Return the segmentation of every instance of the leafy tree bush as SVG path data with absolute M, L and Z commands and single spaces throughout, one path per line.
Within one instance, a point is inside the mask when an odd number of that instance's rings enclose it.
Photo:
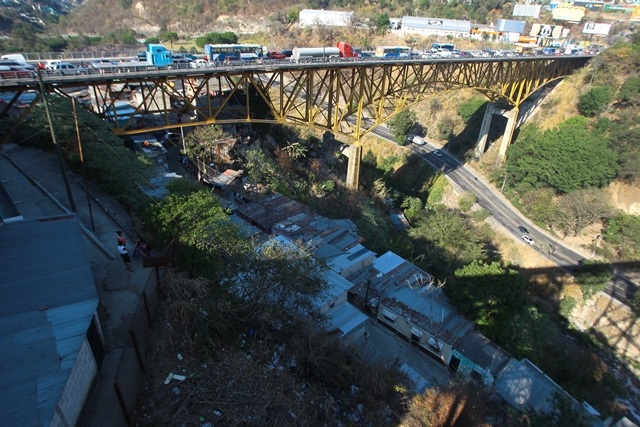
M 438 277 L 446 277 L 453 274 L 455 270 L 475 260 L 484 260 L 486 256 L 484 242 L 478 231 L 471 226 L 466 218 L 455 212 L 447 210 L 444 206 L 439 205 L 433 210 L 422 214 L 415 217 L 412 228 L 408 232 L 408 236 L 414 241 L 414 254 L 424 254 L 424 260 L 418 265 Z
M 575 277 L 576 282 L 579 284 L 586 299 L 590 298 L 597 293 L 603 290 L 608 284 L 612 278 L 614 273 L 613 267 L 609 263 L 597 260 L 587 259 L 583 263 Z
M 225 33 L 212 32 L 200 37 L 196 38 L 195 42 L 198 47 L 203 48 L 205 44 L 232 44 L 237 43 L 238 39 L 237 35 L 232 32 L 223 32 Z
M 611 148 L 606 136 L 589 128 L 589 120 L 583 117 L 574 117 L 562 123 L 557 129 L 542 131 L 535 126 L 529 126 L 522 131 L 514 144 L 509 147 L 507 155 L 507 172 L 514 183 L 528 183 L 532 188 L 550 187 L 560 193 L 567 193 L 585 187 L 604 187 L 616 176 L 616 153 Z
M 160 43 L 160 39 L 157 37 L 149 37 L 145 39 L 145 44 L 158 44 Z
M 288 17 L 288 21 L 291 23 L 298 21 L 299 17 L 299 11 L 297 8 L 293 8 L 289 10 Z
M 411 219 L 417 215 L 424 207 L 422 202 L 419 198 L 413 197 L 408 197 L 404 199 L 404 200 L 401 206 L 402 209 L 404 209 L 405 216 L 409 219 Z
M 609 220 L 603 237 L 606 244 L 611 246 L 618 257 L 624 261 L 640 261 L 640 216 L 634 215 L 629 215 L 622 212 Z
M 485 109 L 488 102 L 486 99 L 480 98 L 472 98 L 466 102 L 461 105 L 458 110 L 458 113 L 462 118 L 465 123 L 469 123 L 469 122 L 474 115 L 483 113 L 484 109 Z
M 129 210 L 142 210 L 150 201 L 140 193 L 137 185 L 144 185 L 154 172 L 151 161 L 141 154 L 136 154 L 125 146 L 124 140 L 114 135 L 111 126 L 77 104 L 80 137 L 82 142 L 85 167 L 89 179 L 114 198 Z M 60 143 L 63 154 L 72 168 L 80 173 L 81 165 L 78 150 L 75 126 L 72 114 L 71 100 L 60 97 L 55 98 L 49 97 L 49 103 L 57 139 Z M 29 121 L 24 122 L 25 127 L 19 131 L 31 137 L 26 144 L 47 150 L 54 150 L 49 131 L 42 132 L 49 127 L 43 105 L 39 103 L 32 108 L 32 114 Z
M 455 129 L 455 125 L 453 121 L 450 117 L 445 117 L 438 123 L 437 127 L 440 133 L 443 138 L 449 138 L 453 133 Z
M 562 299 L 559 303 L 559 308 L 558 313 L 565 318 L 569 319 L 577 305 L 577 300 L 574 298 L 569 296 Z
M 462 212 L 468 212 L 475 203 L 476 203 L 477 199 L 476 195 L 472 192 L 465 192 L 459 199 L 458 204 L 459 202 L 459 207 Z
M 546 356 L 546 352 L 545 347 L 551 343 L 557 332 L 557 328 L 554 322 L 547 314 L 542 312 L 537 307 L 527 304 L 514 314 L 512 319 L 508 321 L 500 328 L 495 328 L 492 332 L 497 343 L 505 347 L 516 359 L 528 358 L 536 364 Z
M 610 88 L 605 86 L 596 86 L 584 94 L 579 97 L 578 108 L 582 114 L 588 117 L 594 116 L 604 110 L 609 104 L 613 98 Z
M 636 105 L 640 102 L 640 77 L 634 76 L 630 76 L 623 84 L 620 89 L 617 96 L 617 100 L 624 103 Z
M 451 302 L 474 321 L 493 339 L 507 336 L 506 328 L 516 314 L 520 312 L 526 302 L 525 291 L 525 278 L 517 272 L 503 269 L 498 262 L 487 263 L 475 260 L 469 264 L 455 271 L 455 280 L 451 281 L 444 289 Z
M 440 174 L 435 180 L 429 191 L 427 202 L 430 204 L 437 204 L 442 202 L 443 195 L 446 188 L 448 184 L 448 182 L 444 174 Z
M 390 27 L 390 19 L 389 14 L 385 12 L 386 13 L 381 13 L 376 16 L 374 22 L 375 22 L 375 26 L 378 33 L 378 34 L 383 35 L 387 33 L 389 31 Z
M 245 170 L 247 170 L 247 175 L 250 180 L 256 183 L 260 183 L 275 191 L 283 185 L 282 177 L 282 173 L 276 162 L 272 158 L 267 158 L 262 150 L 251 150 L 246 152 L 245 157 Z
M 541 411 L 536 411 L 531 408 L 523 410 L 524 415 L 522 425 L 524 427 L 543 427 L 591 427 L 593 423 L 585 409 L 574 403 L 571 399 L 561 392 L 553 392 L 553 400 L 554 410 L 547 412 Z
M 353 221 L 358 228 L 359 235 L 364 238 L 364 246 L 380 255 L 386 252 L 390 249 L 390 220 L 378 209 L 370 202 L 363 204 L 361 212 L 361 216 Z
M 414 128 L 416 124 L 417 116 L 415 112 L 411 110 L 404 110 L 388 121 L 388 125 L 392 132 L 395 140 L 399 145 L 403 145 L 407 143 L 407 138 Z

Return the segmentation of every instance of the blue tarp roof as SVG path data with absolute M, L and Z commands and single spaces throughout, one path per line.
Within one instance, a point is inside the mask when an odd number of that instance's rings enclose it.
M 0 425 L 25 427 L 49 425 L 61 396 L 98 304 L 98 298 L 80 224 L 75 215 L 9 223 L 0 226 L 0 311 L 0 398 Z

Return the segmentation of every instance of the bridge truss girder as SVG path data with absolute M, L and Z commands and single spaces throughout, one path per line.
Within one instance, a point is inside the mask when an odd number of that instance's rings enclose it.
M 285 123 L 308 126 L 352 137 L 356 142 L 376 127 L 402 111 L 441 92 L 473 87 L 493 101 L 503 101 L 517 108 L 520 103 L 545 84 L 568 75 L 585 64 L 591 58 L 580 56 L 555 57 L 469 61 L 412 61 L 370 63 L 350 62 L 243 68 L 227 70 L 210 69 L 160 76 L 118 74 L 98 79 L 89 79 L 85 82 L 94 99 L 90 106 L 94 113 L 103 118 L 115 109 L 115 104 L 128 89 L 136 90 L 140 103 L 134 114 L 123 119 L 113 118 L 116 134 L 123 135 L 184 126 L 232 123 Z M 46 90 L 66 97 L 69 87 L 78 86 L 78 82 L 58 82 L 54 85 L 45 82 Z M 155 125 L 141 129 L 131 127 L 136 116 L 151 117 L 155 117 Z M 176 123 L 176 115 L 187 113 L 193 118 L 187 123 Z

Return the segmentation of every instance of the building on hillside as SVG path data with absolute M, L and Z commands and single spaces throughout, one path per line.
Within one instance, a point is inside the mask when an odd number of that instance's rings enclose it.
M 494 385 L 497 393 L 509 403 L 517 409 L 529 407 L 535 410 L 547 413 L 553 411 L 553 393 L 563 393 L 577 405 L 579 404 L 557 384 L 529 360 L 525 358 L 520 361 L 512 358 L 507 365 L 500 373 Z
M 301 213 L 309 212 L 310 210 L 307 206 L 303 204 L 288 198 L 278 193 L 276 193 L 261 200 L 246 204 L 238 207 L 237 215 L 246 221 L 251 225 L 255 226 L 262 231 L 268 234 L 272 234 L 272 227 L 276 224 Z
M 349 291 L 349 300 L 363 311 L 374 313 L 378 322 L 402 336 L 426 354 L 448 365 L 451 360 L 453 349 L 459 344 L 466 333 L 473 328 L 474 323 L 464 318 L 448 301 L 442 291 L 430 285 L 434 278 L 426 272 L 392 252 L 388 252 L 374 261 L 373 267 L 352 281 L 357 284 Z
M 452 36 L 458 38 L 471 36 L 471 22 L 467 21 L 435 18 L 429 18 L 405 16 L 402 19 L 402 32 L 405 34 L 417 34 L 423 36 L 437 36 L 441 37 Z
M 75 214 L 31 220 L 3 223 L 0 227 L 0 290 L 2 296 L 0 303 L 0 416 L 0 426 L 73 426 L 77 421 L 93 382 L 100 368 L 104 355 L 104 343 L 97 314 L 98 297 L 79 221 Z
M 299 26 L 303 27 L 326 26 L 351 26 L 354 21 L 354 12 L 329 11 L 305 9 L 299 12 Z
M 507 364 L 512 359 L 511 355 L 476 330 L 471 330 L 465 334 L 460 342 L 453 350 L 449 368 L 452 372 L 481 381 L 486 385 L 491 386 L 494 382 L 498 375 Z

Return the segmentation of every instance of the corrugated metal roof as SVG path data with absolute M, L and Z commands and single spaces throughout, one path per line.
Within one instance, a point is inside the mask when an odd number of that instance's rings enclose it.
M 479 332 L 471 330 L 464 336 L 462 340 L 456 348 L 456 350 L 477 365 L 487 370 L 495 377 L 509 361 L 511 357 L 508 353 Z
M 346 303 L 328 314 L 329 329 L 339 329 L 342 333 L 341 337 L 346 335 L 350 332 L 368 321 L 368 317 L 350 304 Z
M 50 423 L 98 303 L 97 294 L 79 222 L 75 216 L 67 216 L 17 222 L 0 226 L 0 293 L 4 296 L 0 301 L 0 408 L 0 426 L 42 426 Z
M 461 341 L 463 336 L 473 327 L 474 323 L 462 317 L 456 309 L 450 305 L 442 290 L 426 290 L 403 286 L 381 299 L 381 306 L 386 307 L 413 324 L 426 331 L 436 335 L 438 339 L 454 347 Z
M 406 16 L 402 18 L 402 26 L 405 30 L 410 28 L 435 30 L 440 31 L 446 31 L 470 33 L 471 27 L 470 21 L 455 20 L 438 18 L 430 18 Z

